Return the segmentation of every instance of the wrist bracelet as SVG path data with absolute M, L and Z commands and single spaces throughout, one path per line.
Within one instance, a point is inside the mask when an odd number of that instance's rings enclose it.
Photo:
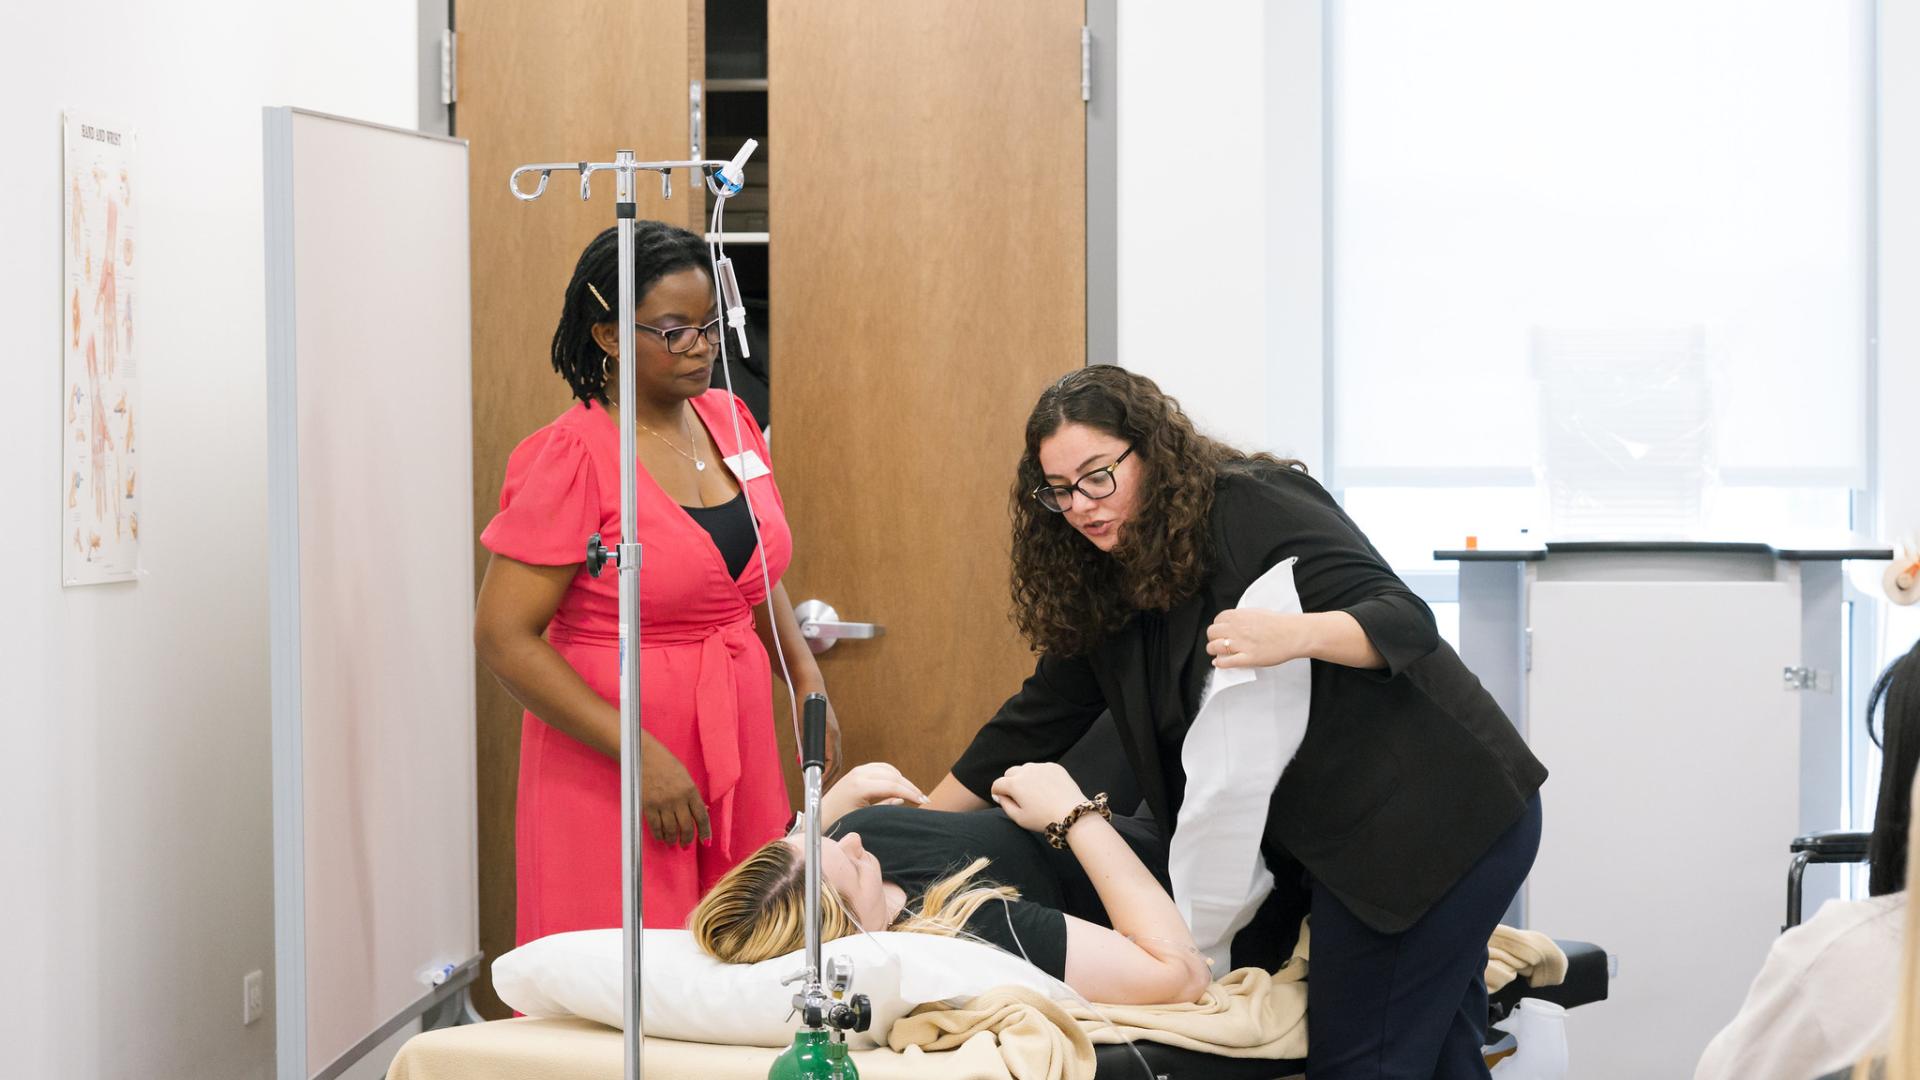
M 1047 825 L 1044 830 L 1046 841 L 1056 849 L 1065 849 L 1067 845 L 1067 834 L 1069 829 L 1082 817 L 1090 813 L 1096 813 L 1103 819 L 1110 822 L 1112 815 L 1108 805 L 1107 793 L 1102 792 L 1072 808 L 1061 821 Z

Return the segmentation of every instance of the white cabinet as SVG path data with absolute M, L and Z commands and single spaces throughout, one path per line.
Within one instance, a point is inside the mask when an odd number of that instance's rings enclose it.
M 1847 549 L 1779 551 L 1764 545 L 1584 543 L 1521 551 L 1440 553 L 1460 560 L 1461 654 L 1517 723 L 1548 770 L 1542 848 L 1516 914 L 1532 929 L 1601 945 L 1618 959 L 1610 1000 L 1569 1014 L 1575 1078 L 1688 1077 L 1707 1041 L 1735 1013 L 1783 919 L 1788 842 L 1804 832 L 1841 827 L 1845 711 L 1841 698 L 1841 559 L 1885 557 L 1885 553 Z M 1831 880 L 1809 881 L 1808 911 L 1833 890 Z

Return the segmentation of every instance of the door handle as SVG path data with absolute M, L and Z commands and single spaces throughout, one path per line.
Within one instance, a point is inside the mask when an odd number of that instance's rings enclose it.
M 884 634 L 884 626 L 873 623 L 842 621 L 831 606 L 817 599 L 810 599 L 797 604 L 794 610 L 802 636 L 807 640 L 810 651 L 817 655 L 829 650 L 837 641 L 846 639 L 859 640 L 871 639 Z

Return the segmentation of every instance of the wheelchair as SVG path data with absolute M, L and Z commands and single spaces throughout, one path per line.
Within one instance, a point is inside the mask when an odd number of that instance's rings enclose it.
M 1807 866 L 1817 864 L 1855 864 L 1868 861 L 1870 833 L 1853 831 L 1826 831 L 1796 838 L 1791 843 L 1788 875 L 1785 930 L 1795 927 L 1802 921 L 1802 899 L 1803 877 Z

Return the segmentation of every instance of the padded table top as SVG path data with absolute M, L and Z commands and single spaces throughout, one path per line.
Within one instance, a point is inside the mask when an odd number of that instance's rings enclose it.
M 428 1031 L 405 1042 L 388 1071 L 388 1080 L 621 1080 L 623 1073 L 623 1039 L 620 1031 L 587 1020 L 518 1018 Z M 980 1034 L 956 1050 L 929 1054 L 911 1048 L 902 1054 L 883 1049 L 856 1051 L 852 1056 L 865 1080 L 1011 1080 L 991 1034 Z M 647 1038 L 643 1050 L 643 1066 L 649 1077 L 697 1077 L 701 1080 L 764 1080 L 778 1051 L 769 1048 L 725 1046 Z

